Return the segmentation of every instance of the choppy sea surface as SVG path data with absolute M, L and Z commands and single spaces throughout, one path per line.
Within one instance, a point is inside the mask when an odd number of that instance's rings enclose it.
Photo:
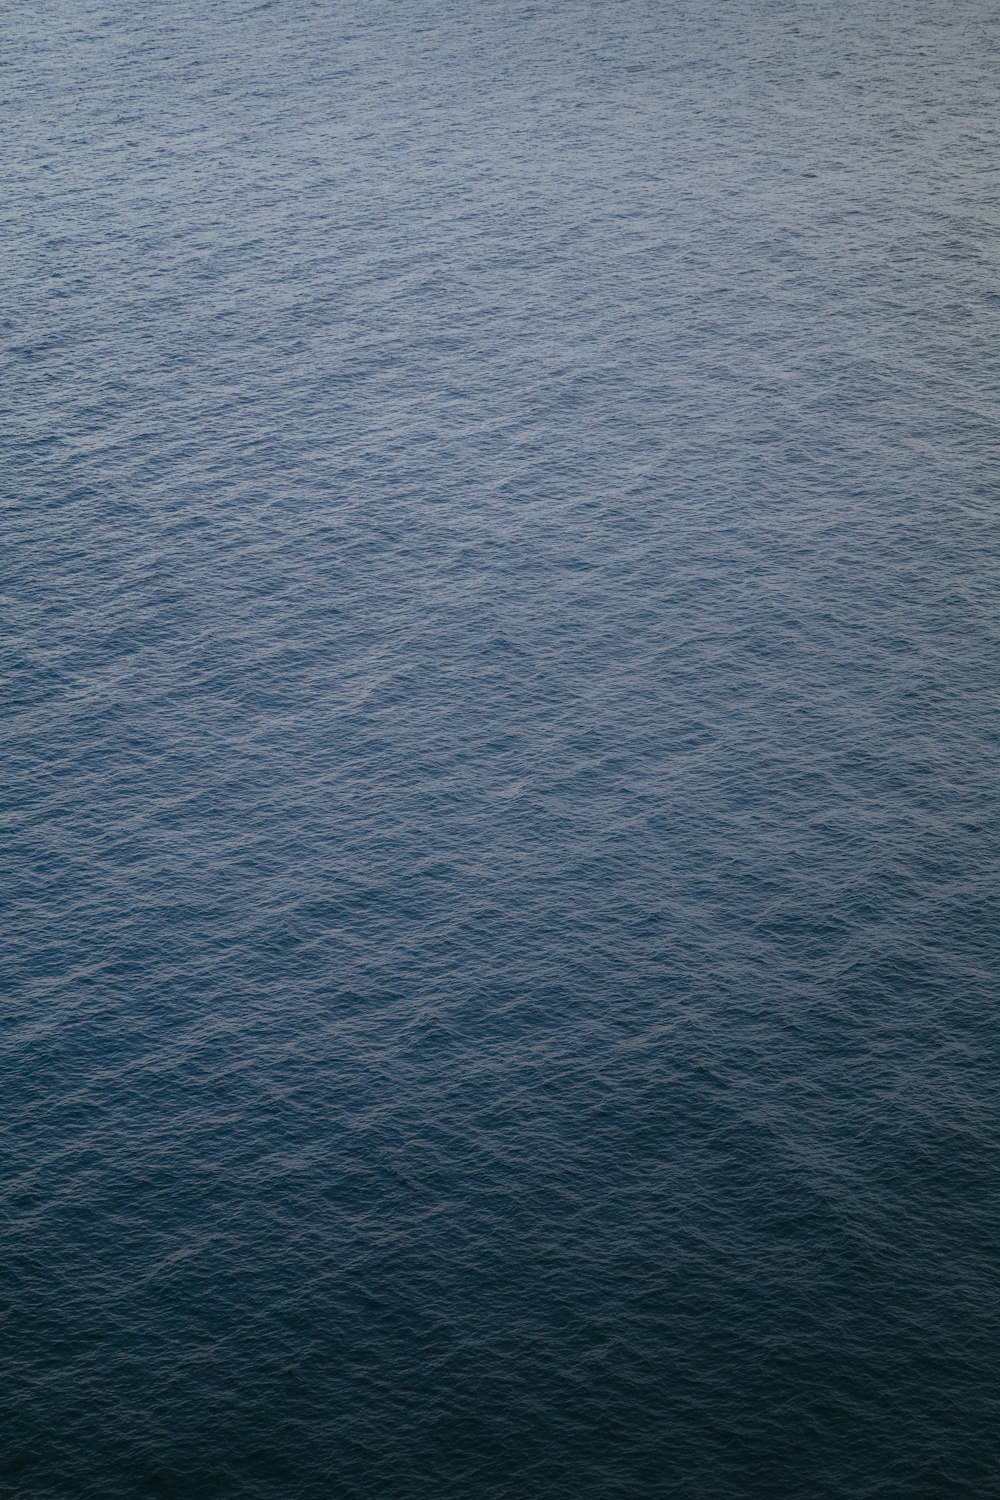
M 914 1500 L 1000 1496 L 1000 591 L 1000 12 L 983 0 L 787 3 L 746 0 L 276 0 L 8 1 L 0 17 L 0 166 L 4 999 L 0 1051 L 0 1493 L 12 1500 Z

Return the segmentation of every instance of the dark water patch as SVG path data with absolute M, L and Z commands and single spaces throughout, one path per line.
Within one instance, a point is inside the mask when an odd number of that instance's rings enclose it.
M 468 1497 L 935 1500 L 997 1491 L 997 1306 L 998 584 L 997 19 L 977 0 L 830 9 L 570 4 L 162 3 L 152 15 L 76 0 L 50 13 L 18 2 L 5 10 L 1 232 L 8 275 L 0 433 L 4 467 L 3 1097 L 0 1364 L 6 1417 L 0 1489 L 21 1497 Z

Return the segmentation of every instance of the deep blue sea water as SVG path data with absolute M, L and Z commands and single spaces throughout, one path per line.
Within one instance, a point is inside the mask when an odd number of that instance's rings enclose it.
M 7 1 L 0 17 L 0 268 L 3 659 L 0 1492 L 8 1500 L 922 1500 L 1000 1495 L 1000 11 L 983 0 L 604 0 Z

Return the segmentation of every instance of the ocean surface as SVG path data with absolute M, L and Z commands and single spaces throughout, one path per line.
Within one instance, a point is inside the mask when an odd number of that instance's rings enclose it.
M 0 1496 L 22 1500 L 983 1500 L 1000 1494 L 1000 14 L 984 0 L 536 0 L 7 1 L 0 16 L 3 947 L 0 1068 Z

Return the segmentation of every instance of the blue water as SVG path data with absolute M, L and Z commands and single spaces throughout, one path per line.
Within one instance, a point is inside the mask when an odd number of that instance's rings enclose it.
M 4 785 L 0 1493 L 12 1500 L 869 1500 L 1000 1496 L 1000 505 L 1000 12 L 983 1 L 586 0 L 8 1 L 0 18 Z

